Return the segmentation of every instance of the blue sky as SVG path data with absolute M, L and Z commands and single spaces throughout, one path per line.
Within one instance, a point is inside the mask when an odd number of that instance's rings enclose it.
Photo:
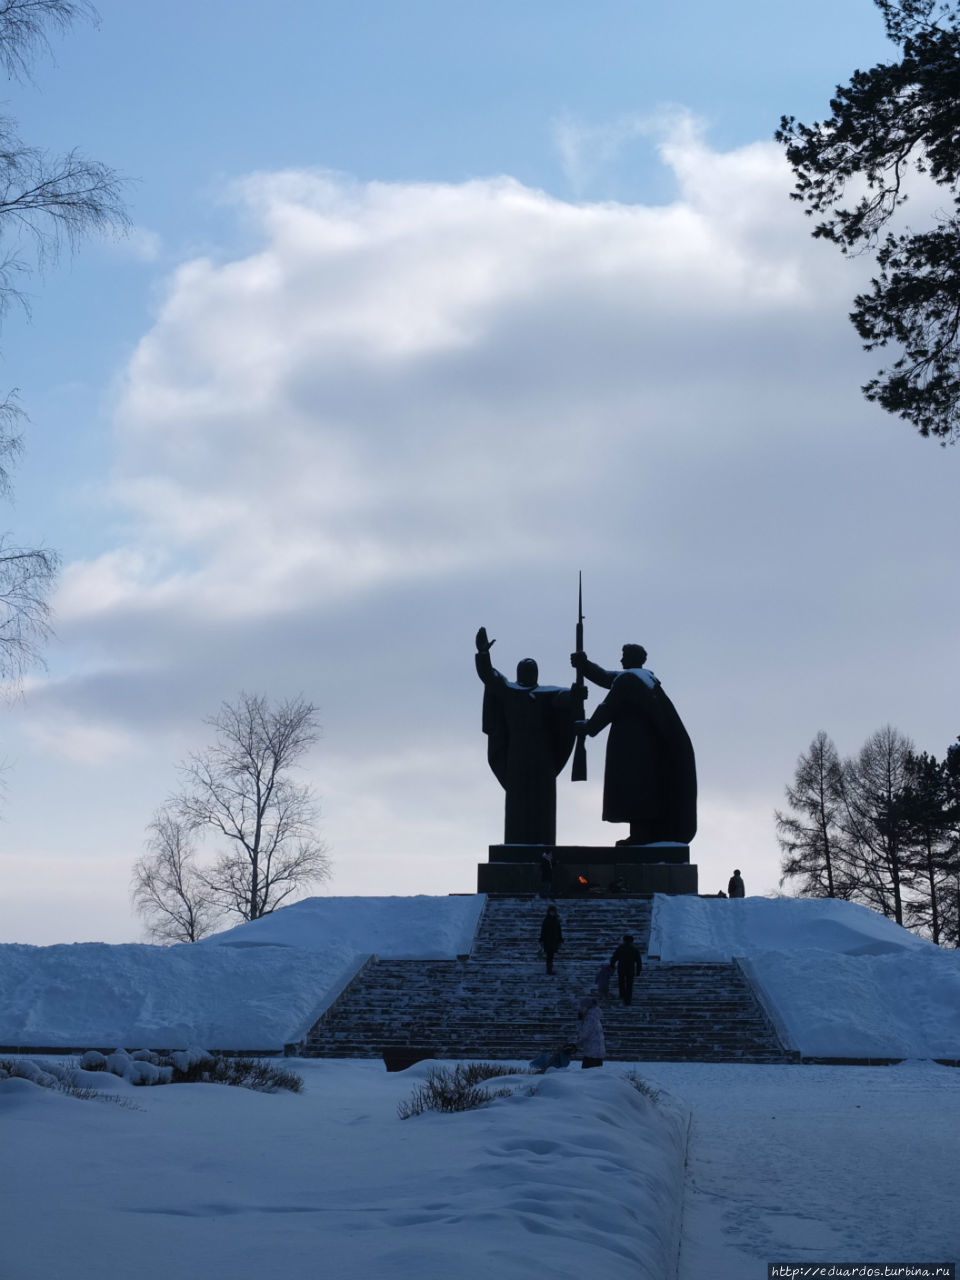
M 812 242 L 772 135 L 782 112 L 821 117 L 834 84 L 885 54 L 880 15 L 868 0 L 806 7 L 629 4 L 278 4 L 216 3 L 155 7 L 102 3 L 100 27 L 77 25 L 7 98 L 27 140 L 56 150 L 75 145 L 130 176 L 131 235 L 86 245 L 33 281 L 31 321 L 11 311 L 0 336 L 0 368 L 33 420 L 8 523 L 20 539 L 56 545 L 65 561 L 48 664 L 5 715 L 8 786 L 0 856 L 6 866 L 0 937 L 29 942 L 136 938 L 126 884 L 150 816 L 176 782 L 175 762 L 204 741 L 203 719 L 242 687 L 279 697 L 302 691 L 320 706 L 326 737 L 308 766 L 321 794 L 339 893 L 470 891 L 476 864 L 500 835 L 502 798 L 486 767 L 471 651 L 476 626 L 487 625 L 504 669 L 531 652 L 549 682 L 566 681 L 577 569 L 584 569 L 590 656 L 612 667 L 624 640 L 640 640 L 689 728 L 699 757 L 702 805 L 695 855 L 707 891 L 741 865 L 753 892 L 775 889 L 779 864 L 771 817 L 798 754 L 823 727 L 847 754 L 887 720 L 938 755 L 956 738 L 956 604 L 950 592 L 957 459 L 861 401 L 857 388 L 873 371 L 845 317 L 865 267 Z M 622 833 L 600 825 L 598 781 L 560 792 L 562 838 L 600 844 Z M 593 744 L 591 778 L 602 775 L 601 742 Z

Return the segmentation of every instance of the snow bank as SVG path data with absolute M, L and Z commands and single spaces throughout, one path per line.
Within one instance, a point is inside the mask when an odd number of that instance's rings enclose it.
M 747 898 L 740 900 L 657 896 L 649 949 L 666 963 L 721 962 L 739 956 L 789 1040 L 805 1057 L 960 1058 L 960 956 L 913 934 L 866 907 L 836 900 Z
M 17 944 L 0 945 L 0 1044 L 15 1046 L 136 1047 L 177 1048 L 197 1043 L 220 1049 L 274 1050 L 300 1039 L 371 952 L 392 957 L 452 958 L 469 950 L 484 899 L 480 897 L 418 897 L 310 899 L 197 943 L 167 947 L 86 943 L 39 947 Z
M 310 899 L 192 945 L 165 947 L 86 943 L 44 947 L 0 945 L 0 1043 L 8 1046 L 178 1048 L 198 1043 L 217 1049 L 275 1050 L 300 1039 L 372 952 L 385 957 L 451 958 L 469 951 L 484 900 L 481 896 Z M 736 900 L 657 896 L 649 951 L 667 963 L 722 961 L 741 956 L 778 1024 L 803 1055 L 818 1057 L 960 1058 L 960 954 L 940 949 L 864 907 L 839 901 L 751 898 Z
M 791 1041 L 805 1057 L 960 1058 L 960 957 L 954 952 L 943 952 L 932 946 L 932 953 L 861 955 L 819 951 L 755 952 L 749 959 L 755 983 L 761 987 L 767 1001 L 775 1007 Z
M 350 948 L 331 946 L 322 950 L 275 948 L 241 951 L 185 945 L 170 947 L 86 943 L 44 947 L 9 945 L 0 948 L 0 1043 L 8 1045 L 98 1047 L 181 1047 L 199 1042 L 223 1049 L 276 1049 L 298 1037 L 326 1005 L 326 992 L 339 990 L 339 979 L 355 962 Z
M 832 899 L 759 898 L 723 899 L 657 895 L 654 904 L 649 951 L 668 963 L 697 963 L 720 962 L 756 951 L 773 951 L 815 949 L 844 954 L 864 954 L 942 952 L 930 941 L 917 936 L 863 905 Z
M 374 953 L 389 958 L 445 959 L 469 952 L 485 899 L 483 895 L 461 895 L 445 897 L 421 895 L 406 897 L 314 897 L 294 903 L 256 921 L 247 922 L 203 940 L 199 946 L 259 947 L 278 946 L 323 950 L 333 941 L 360 954 Z
M 454 1276 L 459 1280 L 526 1280 L 540 1274 L 562 1280 L 661 1280 L 676 1273 L 689 1109 L 665 1092 L 655 1099 L 639 1092 L 611 1068 L 508 1077 L 490 1084 L 511 1086 L 515 1094 L 466 1113 L 397 1118 L 397 1102 L 408 1097 L 431 1063 L 400 1073 L 387 1073 L 379 1062 L 293 1062 L 305 1079 L 303 1094 L 263 1094 L 202 1084 L 136 1090 L 126 1080 L 100 1075 L 99 1088 L 135 1104 L 135 1109 L 73 1100 L 20 1079 L 0 1080 L 0 1109 L 7 1165 L 18 1172 L 5 1189 L 1 1271 L 20 1280 L 48 1280 L 51 1276 L 117 1274 L 152 1280 L 201 1275 L 217 1280 L 261 1280 L 266 1276 L 407 1280 Z

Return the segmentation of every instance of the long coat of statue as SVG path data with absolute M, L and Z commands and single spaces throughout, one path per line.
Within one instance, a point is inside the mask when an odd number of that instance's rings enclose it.
M 602 820 L 630 824 L 630 843 L 643 844 L 662 842 L 689 843 L 697 831 L 696 801 L 697 797 L 696 767 L 692 743 L 674 706 L 652 673 L 639 669 L 610 672 L 585 659 L 581 665 L 587 678 L 610 691 L 587 722 L 586 733 L 591 736 L 610 725 L 605 764 Z

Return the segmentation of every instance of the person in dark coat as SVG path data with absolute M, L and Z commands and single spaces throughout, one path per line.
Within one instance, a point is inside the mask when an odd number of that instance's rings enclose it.
M 622 942 L 613 953 L 610 963 L 617 971 L 619 994 L 624 1005 L 630 1005 L 632 1001 L 632 993 L 634 977 L 640 974 L 642 967 L 641 954 L 634 944 L 632 935 L 624 934 Z
M 484 685 L 482 726 L 488 740 L 488 764 L 505 791 L 504 843 L 552 846 L 556 841 L 556 777 L 569 757 L 575 741 L 575 723 L 582 715 L 583 703 L 573 689 L 540 685 L 536 661 L 526 658 L 518 664 L 516 682 L 512 682 L 493 667 L 489 651 L 494 641 L 488 639 L 485 628 L 479 628 L 476 637 L 476 670 Z
M 728 883 L 728 894 L 729 898 L 741 898 L 745 897 L 745 886 L 739 869 L 735 869 Z
M 653 673 L 644 669 L 647 653 L 641 645 L 623 645 L 621 672 L 607 671 L 589 660 L 583 651 L 571 654 L 571 664 L 591 681 L 610 691 L 585 724 L 585 732 L 592 737 L 609 725 L 605 764 L 602 819 L 614 823 L 629 823 L 630 835 L 618 844 L 689 843 L 697 829 L 696 803 L 697 797 L 696 766 L 692 744 L 676 710 Z
M 552 887 L 553 877 L 553 857 L 550 850 L 542 850 L 540 861 L 540 883 L 539 896 L 543 899 L 549 899 L 554 896 Z
M 561 923 L 555 906 L 550 905 L 542 923 L 539 938 L 539 942 L 545 954 L 547 974 L 552 974 L 554 955 L 563 943 Z

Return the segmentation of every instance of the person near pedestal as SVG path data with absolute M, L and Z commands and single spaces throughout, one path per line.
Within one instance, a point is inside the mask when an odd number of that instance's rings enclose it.
M 550 905 L 542 922 L 539 937 L 539 943 L 544 953 L 546 964 L 546 974 L 554 973 L 553 965 L 555 953 L 562 945 L 563 940 L 562 929 L 556 906 Z
M 553 856 L 550 850 L 542 850 L 540 860 L 540 879 L 539 898 L 544 899 L 553 899 L 553 890 L 552 886 L 554 869 Z
M 634 944 L 632 935 L 624 934 L 622 942 L 613 953 L 610 964 L 616 969 L 618 980 L 618 990 L 623 1004 L 627 1006 L 631 1004 L 634 978 L 642 971 L 641 954 Z
M 739 869 L 735 869 L 728 883 L 728 898 L 741 898 L 745 897 L 745 886 Z

